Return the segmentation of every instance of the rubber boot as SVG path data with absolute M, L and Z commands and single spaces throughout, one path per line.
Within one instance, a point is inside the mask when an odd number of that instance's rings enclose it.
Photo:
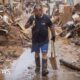
M 40 57 L 36 58 L 35 59 L 36 67 L 35 71 L 38 75 L 40 72 Z
M 42 76 L 47 76 L 48 72 L 49 73 L 47 69 L 47 59 L 42 59 Z

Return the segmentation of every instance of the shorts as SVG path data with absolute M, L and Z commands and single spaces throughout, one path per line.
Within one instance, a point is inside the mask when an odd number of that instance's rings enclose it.
M 47 53 L 48 51 L 48 43 L 43 44 L 39 43 L 37 44 L 32 44 L 32 52 L 40 53 L 40 49 L 42 53 Z

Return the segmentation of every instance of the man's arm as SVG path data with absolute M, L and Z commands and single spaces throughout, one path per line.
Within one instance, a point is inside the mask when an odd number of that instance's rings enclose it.
M 47 20 L 48 18 L 47 22 L 47 26 L 48 25 L 51 31 L 51 36 L 52 36 L 51 40 L 55 41 L 55 31 L 54 26 L 52 22 L 48 16 Z
M 33 24 L 34 18 L 32 15 L 28 20 L 25 26 L 25 28 L 28 28 Z
M 31 26 L 29 22 L 27 22 L 25 26 L 25 28 L 29 28 Z

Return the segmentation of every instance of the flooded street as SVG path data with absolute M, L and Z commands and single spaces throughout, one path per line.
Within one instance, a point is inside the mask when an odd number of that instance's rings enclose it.
M 60 65 L 60 69 L 58 70 L 53 70 L 49 61 L 49 58 L 48 61 L 48 67 L 49 73 L 47 77 L 43 77 L 40 75 L 35 74 L 35 66 L 34 53 L 31 53 L 31 49 L 30 48 L 26 48 L 22 50 L 24 51 L 23 52 L 20 57 L 14 60 L 9 64 L 10 66 L 10 68 L 5 67 L 3 71 L 3 75 L 1 77 L 3 76 L 4 77 L 0 79 L 1 80 L 80 80 L 80 73 L 77 72 L 70 69 L 68 69 Z M 60 60 L 60 58 L 64 58 L 64 59 L 69 61 L 73 60 L 75 63 L 78 58 L 79 57 L 75 56 L 73 58 L 73 55 L 78 54 L 79 54 L 80 49 L 78 48 L 80 47 L 75 47 L 74 45 L 74 48 L 70 48 L 73 47 L 68 44 L 63 45 L 61 44 L 64 44 L 64 40 L 60 39 L 58 39 L 58 42 L 57 40 L 55 44 L 57 56 Z M 50 56 L 50 51 L 51 53 L 50 47 L 49 45 L 48 59 Z M 75 54 L 74 51 L 77 50 L 77 51 Z M 65 46 L 66 45 L 68 46 Z M 74 50 L 71 50 L 72 49 Z
M 80 0 L 0 0 L 0 80 L 80 80 L 80 5 L 76 3 L 80 3 Z M 46 33 L 47 29 L 46 27 L 48 27 L 52 28 L 52 23 L 55 29 L 56 39 L 54 44 L 52 48 L 51 38 L 54 36 L 51 37 L 51 33 L 49 31 L 49 38 L 50 38 L 48 54 L 48 68 L 49 72 L 48 76 L 44 77 L 42 77 L 41 73 L 42 71 L 38 74 L 35 73 L 35 54 L 33 53 L 31 53 L 31 48 L 32 44 L 31 42 L 33 37 L 32 36 L 33 33 L 37 34 L 39 37 L 43 35 L 42 39 L 43 38 L 45 38 Z M 54 53 L 55 51 L 56 55 L 57 56 L 55 56 L 57 60 L 56 60 L 59 68 L 57 70 L 53 70 L 53 69 L 50 62 L 51 57 L 51 53 Z M 35 13 L 41 10 L 41 11 L 42 14 L 38 16 L 39 15 L 35 14 Z M 38 4 L 41 9 L 39 10 L 37 10 L 37 5 L 35 4 Z M 40 30 L 36 28 L 38 27 L 36 26 L 40 26 Z M 45 28 L 41 29 L 41 25 L 43 27 L 45 26 Z M 44 13 L 48 14 L 44 17 Z M 42 55 L 40 53 L 40 55 L 42 59 Z M 46 19 L 50 17 L 50 19 Z M 41 34 L 41 33 L 45 33 L 45 34 Z M 54 60 L 54 56 L 53 54 L 53 58 Z M 29 18 L 34 17 L 31 19 Z M 49 15 L 49 17 L 46 16 Z M 30 28 L 27 27 L 31 26 L 30 27 Z M 73 3 L 74 3 L 76 4 L 72 4 Z M 74 16 L 72 15 L 75 14 Z M 79 26 L 79 29 L 76 28 L 78 28 Z M 38 39 L 40 38 L 35 38 Z M 38 20 L 39 18 L 39 22 Z M 49 23 L 50 21 L 50 25 Z M 69 31 L 68 29 L 69 27 Z M 71 38 L 69 38 L 70 36 Z M 42 69 L 42 67 L 40 68 Z M 29 1 L 31 2 L 28 2 Z M 79 2 L 76 2 L 77 1 Z M 42 19 L 44 20 L 41 20 Z M 71 40 L 72 39 L 72 42 Z M 76 42 L 78 43 L 75 43 Z
M 18 59 L 13 61 L 13 63 L 11 63 L 11 68 L 10 77 L 9 75 L 5 75 L 5 79 L 8 80 L 19 80 L 17 78 L 23 77 L 21 76 L 23 75 L 24 77 L 25 74 L 25 70 L 29 77 L 30 73 L 29 75 L 29 68 L 28 70 L 29 66 L 31 68 L 32 67 L 33 69 L 34 63 L 34 55 L 30 53 L 30 49 L 25 49 L 23 53 Z M 6 79 L 6 77 L 7 77 L 7 78 Z

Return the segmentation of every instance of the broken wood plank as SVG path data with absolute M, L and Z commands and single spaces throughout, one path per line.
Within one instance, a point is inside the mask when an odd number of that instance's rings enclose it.
M 60 63 L 67 67 L 72 69 L 73 70 L 80 71 L 80 68 L 75 65 L 74 65 L 71 63 L 62 59 L 60 59 Z

